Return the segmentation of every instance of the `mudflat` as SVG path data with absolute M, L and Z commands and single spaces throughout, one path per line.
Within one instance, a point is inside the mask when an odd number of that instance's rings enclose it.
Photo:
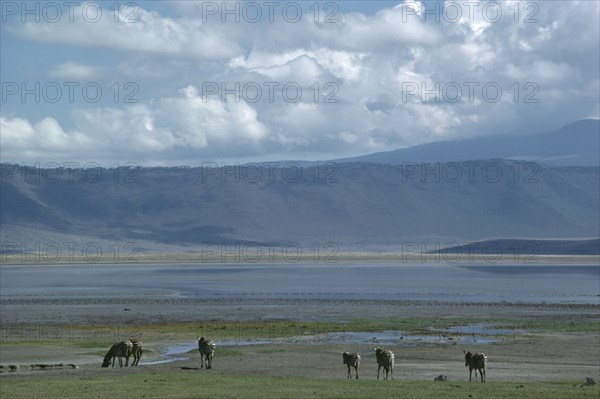
M 386 280 L 382 292 L 375 292 L 377 279 L 383 279 L 386 269 L 336 268 L 341 285 L 335 285 L 335 280 L 323 281 L 323 285 L 303 286 L 302 269 L 281 269 L 280 281 L 288 281 L 289 287 L 275 284 L 255 292 L 249 289 L 234 289 L 239 280 L 238 288 L 253 285 L 243 281 L 246 275 L 265 276 L 260 270 L 219 270 L 216 266 L 198 273 L 185 268 L 163 276 L 163 285 L 153 282 L 157 270 L 136 264 L 137 270 L 149 277 L 150 284 L 145 286 L 143 281 L 125 280 L 125 269 L 113 270 L 110 279 L 101 279 L 94 268 L 63 274 L 62 285 L 26 269 L 13 270 L 9 280 L 18 281 L 1 298 L 0 361 L 3 379 L 13 376 L 36 378 L 42 375 L 93 376 L 99 372 L 116 375 L 148 372 L 196 372 L 233 375 L 296 376 L 326 378 L 346 378 L 346 370 L 341 360 L 341 351 L 360 352 L 362 361 L 359 371 L 361 379 L 375 379 L 377 370 L 373 347 L 384 346 L 396 352 L 394 375 L 396 379 L 431 381 L 441 373 L 453 381 L 468 381 L 468 370 L 464 365 L 463 350 L 482 351 L 489 357 L 487 381 L 583 381 L 589 376 L 599 381 L 600 306 L 592 291 L 585 292 L 587 301 L 576 302 L 572 288 L 566 286 L 562 293 L 554 281 L 598 281 L 592 270 L 580 269 L 567 272 L 556 269 L 541 274 L 530 271 L 504 276 L 500 272 L 463 269 L 449 273 L 446 289 L 440 284 L 425 297 L 417 285 L 408 299 L 393 295 L 393 284 Z M 115 341 L 134 337 L 144 340 L 144 354 L 138 368 L 100 370 L 102 356 Z M 195 337 L 203 335 L 218 342 L 212 371 L 201 370 Z M 221 290 L 208 292 L 183 284 L 178 290 L 176 274 L 190 283 L 190 275 Z M 465 292 L 452 292 L 458 287 L 451 275 L 488 282 Z M 510 292 L 544 286 L 548 287 L 529 296 L 517 295 L 510 301 Z M 398 281 L 397 294 L 409 294 L 410 281 Z M 501 301 L 484 294 L 494 285 L 495 277 Z M 78 367 L 31 368 L 35 365 L 73 364 Z M 362 279 L 368 289 L 353 289 L 354 279 Z M 428 269 L 433 279 L 440 270 Z M 556 301 L 535 301 L 545 296 Z M 19 273 L 30 273 L 28 277 L 14 277 Z M 417 284 L 422 276 L 412 274 Z

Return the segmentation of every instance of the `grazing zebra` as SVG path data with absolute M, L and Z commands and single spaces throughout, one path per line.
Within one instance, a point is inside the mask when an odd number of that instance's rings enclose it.
M 137 339 L 133 339 L 130 341 L 132 345 L 131 354 L 133 357 L 133 361 L 131 367 L 136 366 L 137 366 L 142 355 L 142 346 L 143 348 L 142 341 L 141 341 Z M 127 365 L 127 360 L 126 362 L 126 367 Z
M 212 360 L 216 345 L 214 341 L 207 340 L 203 337 L 198 337 L 198 345 L 199 351 L 201 355 L 201 368 L 204 368 L 204 363 L 206 359 L 206 369 L 212 369 Z
M 361 358 L 359 354 L 355 353 L 344 352 L 342 353 L 343 359 L 343 364 L 347 365 L 348 372 L 347 379 L 351 379 L 351 367 L 354 367 L 356 376 L 356 380 L 357 379 L 359 378 L 358 373 L 358 369 L 360 362 Z
M 120 367 L 123 367 L 122 357 L 126 357 L 126 367 L 133 347 L 131 341 L 121 341 L 121 342 L 114 343 L 105 356 L 101 367 L 108 367 L 111 363 L 112 359 L 112 367 L 114 367 L 115 359 L 118 356 Z
M 388 379 L 388 373 L 391 374 L 391 378 L 393 381 L 393 369 L 395 356 L 393 352 L 390 350 L 383 349 L 379 347 L 373 348 L 376 353 L 376 358 L 378 366 L 378 370 L 377 379 L 379 379 L 380 370 L 382 366 L 385 372 L 385 376 L 384 379 Z
M 469 380 L 471 383 L 472 371 L 475 370 L 476 382 L 477 380 L 477 373 L 479 370 L 481 382 L 485 382 L 486 366 L 487 360 L 487 356 L 483 353 L 477 353 L 467 352 L 463 350 L 465 357 L 465 366 L 469 367 Z

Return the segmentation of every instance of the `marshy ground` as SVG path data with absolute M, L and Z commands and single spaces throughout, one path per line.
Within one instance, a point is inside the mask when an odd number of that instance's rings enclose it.
M 6 398 L 57 397 L 66 398 L 101 397 L 191 398 L 200 397 L 379 397 L 434 398 L 473 397 L 572 398 L 598 397 L 598 386 L 581 386 L 589 376 L 600 382 L 600 306 L 596 303 L 488 302 L 440 300 L 386 300 L 347 295 L 325 298 L 307 294 L 289 296 L 240 294 L 205 297 L 160 290 L 55 292 L 45 288 L 41 291 L 0 297 L 2 322 L 0 335 L 0 393 Z M 140 338 L 144 343 L 144 354 L 138 367 L 101 369 L 101 359 L 113 342 L 130 338 Z M 482 351 L 488 355 L 487 384 L 468 383 L 468 370 L 464 365 L 463 350 Z M 377 370 L 373 348 L 380 344 L 396 353 L 394 381 L 375 381 Z M 200 369 L 200 358 L 195 345 L 199 335 L 218 342 L 212 370 Z M 346 370 L 341 358 L 342 351 L 356 351 L 362 355 L 359 381 L 346 381 Z M 437 375 L 447 375 L 448 382 L 432 382 Z

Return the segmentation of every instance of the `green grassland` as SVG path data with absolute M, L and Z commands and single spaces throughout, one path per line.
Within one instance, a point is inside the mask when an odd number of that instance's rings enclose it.
M 219 337 L 234 339 L 265 339 L 280 338 L 336 332 L 374 332 L 388 330 L 403 331 L 408 334 L 436 335 L 433 330 L 446 328 L 454 326 L 463 326 L 487 323 L 489 330 L 528 330 L 540 332 L 600 332 L 600 318 L 597 314 L 577 315 L 575 320 L 540 318 L 536 320 L 526 319 L 473 318 L 457 317 L 390 317 L 374 319 L 355 318 L 351 320 L 314 322 L 310 321 L 293 321 L 289 320 L 236 322 L 210 321 L 202 323 L 175 323 L 131 326 L 130 331 L 142 331 L 146 334 L 172 335 L 173 338 L 179 337 L 186 338 L 197 335 L 203 335 L 215 339 Z
M 503 330 L 518 330 L 530 332 L 519 333 L 519 338 L 533 337 L 535 333 L 552 332 L 564 333 L 573 332 L 600 332 L 600 318 L 597 314 L 575 315 L 572 320 L 562 318 L 516 319 L 437 317 L 391 317 L 372 319 L 355 318 L 351 320 L 318 322 L 310 321 L 293 321 L 289 320 L 236 322 L 210 321 L 199 323 L 176 323 L 129 325 L 116 335 L 114 326 L 78 326 L 78 331 L 71 331 L 72 335 L 76 337 L 88 336 L 87 328 L 93 333 L 100 331 L 112 336 L 111 340 L 93 339 L 71 339 L 67 335 L 54 339 L 20 340 L 18 336 L 14 339 L 3 338 L 0 345 L 63 345 L 85 349 L 94 349 L 108 347 L 117 340 L 139 337 L 146 341 L 158 340 L 163 341 L 190 340 L 202 335 L 214 340 L 271 340 L 298 337 L 309 337 L 332 332 L 375 332 L 387 330 L 402 331 L 407 334 L 436 336 L 435 330 L 456 326 L 465 326 L 486 323 L 490 334 L 499 337 Z M 514 335 L 509 332 L 507 338 Z
M 294 377 L 216 375 L 206 371 L 190 370 L 167 370 L 116 376 L 112 374 L 99 372 L 90 377 L 62 376 L 19 376 L 3 377 L 0 381 L 0 396 L 13 399 L 48 398 L 112 398 L 116 397 L 137 398 L 248 398 L 375 398 L 387 397 L 416 399 L 491 398 L 544 398 L 549 399 L 598 398 L 600 390 L 597 385 L 583 387 L 573 382 L 534 383 L 508 382 L 475 383 L 455 382 L 392 381 L 329 379 Z
M 262 375 L 235 375 L 191 368 L 157 367 L 149 370 L 137 369 L 106 370 L 102 369 L 70 371 L 66 372 L 48 371 L 25 374 L 3 373 L 0 377 L 0 398 L 112 398 L 116 397 L 137 398 L 383 398 L 435 399 L 472 398 L 556 398 L 600 398 L 600 386 L 580 386 L 582 381 L 556 381 L 548 382 L 496 381 L 485 383 L 416 381 L 403 379 L 380 381 L 369 379 L 353 380 L 324 378 Z M 534 332 L 520 336 L 524 338 L 543 332 L 598 332 L 599 322 L 595 313 L 566 319 L 541 318 L 534 320 L 443 317 L 369 318 L 326 322 L 296 321 L 289 320 L 237 322 L 210 321 L 201 323 L 150 324 L 130 327 L 127 331 L 141 331 L 144 340 L 192 339 L 202 334 L 215 340 L 223 337 L 245 339 L 260 339 L 294 337 L 328 332 L 400 330 L 410 333 L 432 333 L 426 328 L 444 328 L 452 326 L 489 323 L 492 328 L 507 329 L 521 328 Z M 56 342 L 50 341 L 1 343 L 4 345 L 63 345 L 77 348 L 88 354 L 101 355 L 111 342 L 101 340 Z M 239 348 L 220 347 L 218 355 L 235 357 L 245 355 Z M 256 348 L 256 353 L 268 354 L 286 351 L 281 348 Z

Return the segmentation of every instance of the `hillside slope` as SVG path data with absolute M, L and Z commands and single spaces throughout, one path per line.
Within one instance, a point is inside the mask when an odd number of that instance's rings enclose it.
M 578 120 L 555 131 L 532 134 L 518 134 L 482 137 L 461 140 L 443 141 L 419 145 L 407 148 L 364 155 L 352 158 L 338 159 L 334 162 L 358 162 L 399 164 L 405 162 L 441 162 L 462 161 L 474 159 L 491 159 L 496 158 L 530 160 L 540 163 L 565 166 L 600 166 L 600 120 L 594 119 Z
M 500 160 L 465 162 L 464 163 L 396 166 L 358 163 L 339 164 L 337 170 L 322 167 L 258 169 L 250 166 L 226 170 L 194 168 L 143 168 L 135 170 L 129 180 L 117 175 L 114 170 L 102 169 L 99 177 L 88 171 L 87 181 L 82 170 L 71 171 L 75 177 L 68 179 L 66 170 L 27 170 L 15 165 L 3 165 L 0 208 L 2 242 L 27 243 L 73 240 L 135 241 L 145 249 L 196 248 L 204 243 L 276 243 L 296 242 L 302 245 L 333 243 L 345 249 L 398 249 L 405 243 L 438 242 L 444 246 L 467 241 L 509 237 L 564 238 L 600 236 L 598 221 L 600 217 L 600 170 L 593 167 L 550 167 Z

